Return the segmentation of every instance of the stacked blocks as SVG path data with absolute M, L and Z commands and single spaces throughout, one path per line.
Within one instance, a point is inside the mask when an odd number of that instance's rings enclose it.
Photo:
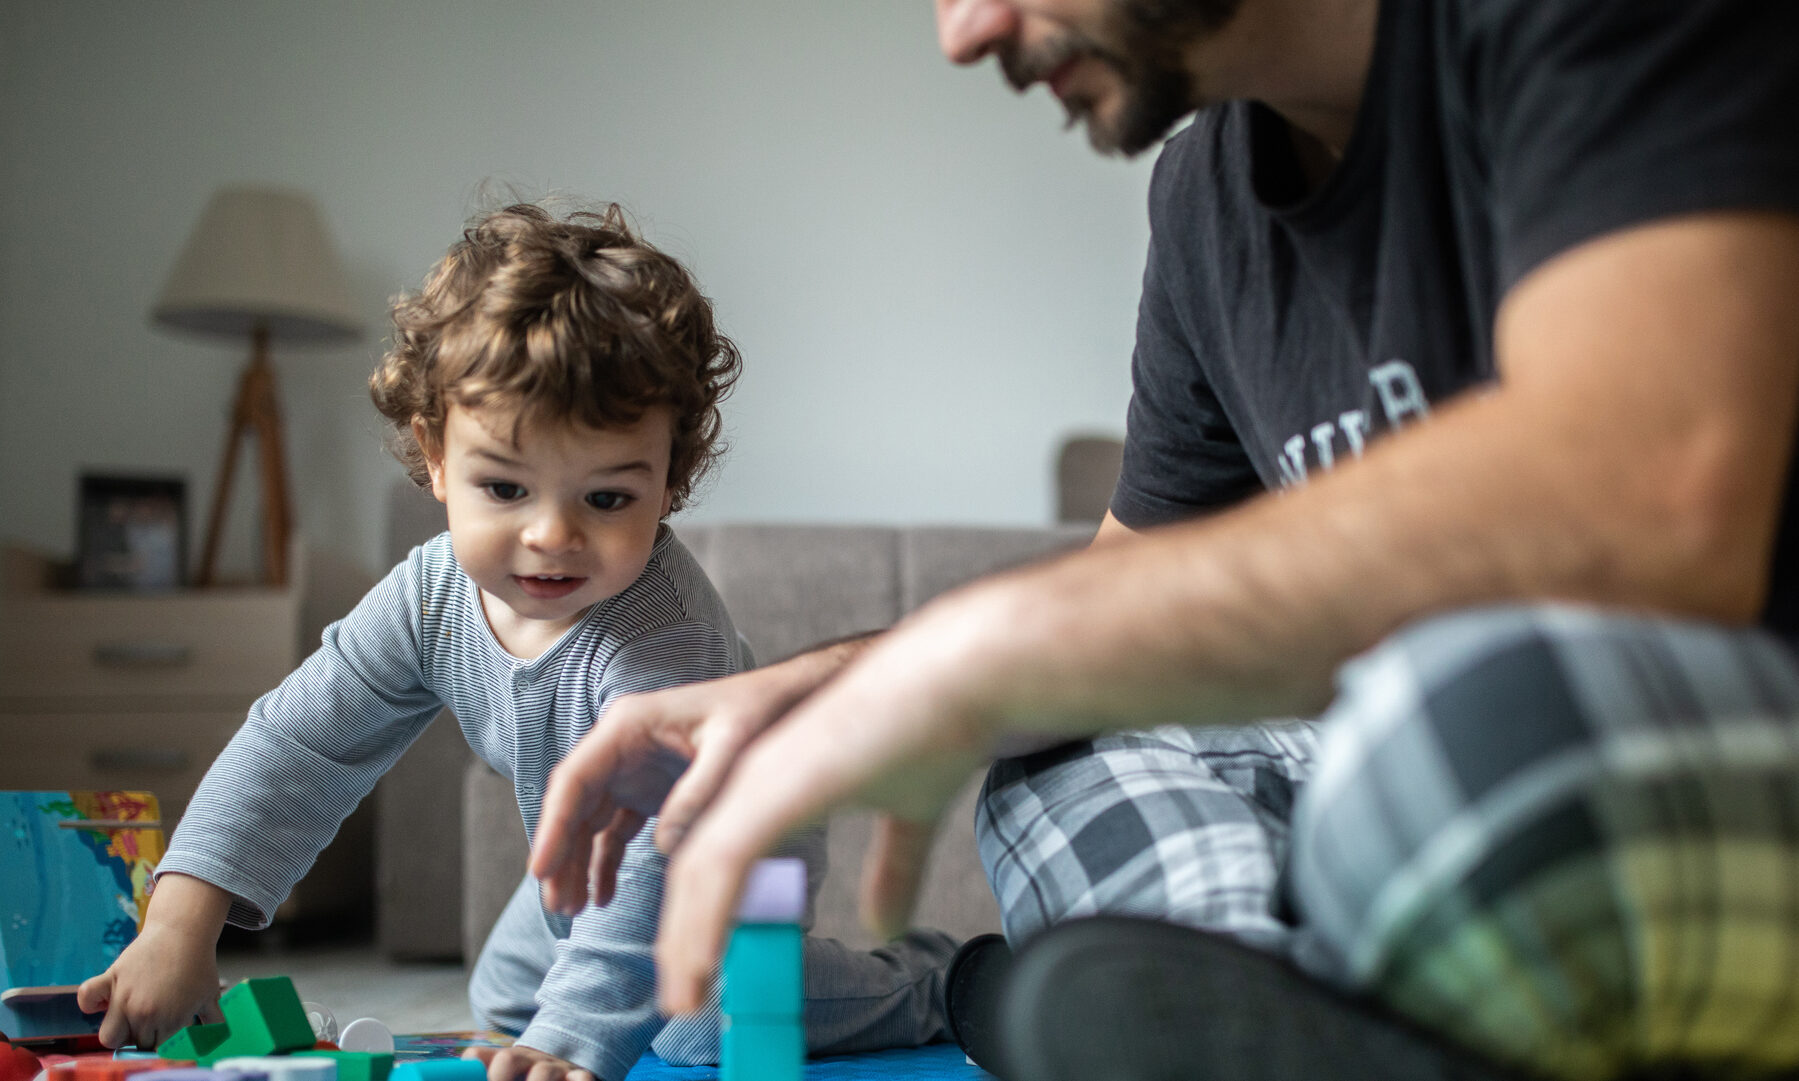
M 800 1081 L 806 1048 L 803 1022 L 802 933 L 798 923 L 804 911 L 806 898 L 805 865 L 798 859 L 761 860 L 752 868 L 725 956 L 722 1010 L 725 1016 L 721 1044 L 722 1081 Z
M 226 1020 L 222 1023 L 188 1026 L 156 1049 L 163 1058 L 194 1060 L 205 1067 L 227 1057 L 263 1056 L 313 1047 L 315 1038 L 300 999 L 286 976 L 244 980 L 222 994 L 219 1005 Z
M 189 1026 L 157 1047 L 164 1059 L 184 1059 L 208 1066 L 262 1075 L 270 1081 L 386 1081 L 393 1064 L 393 1054 L 314 1050 L 317 1041 L 299 996 L 286 976 L 245 980 L 226 991 L 219 1000 L 224 1023 Z

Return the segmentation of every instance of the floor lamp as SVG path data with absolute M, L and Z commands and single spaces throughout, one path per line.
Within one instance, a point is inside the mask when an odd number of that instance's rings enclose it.
M 163 287 L 152 313 L 152 322 L 163 327 L 250 342 L 250 357 L 239 381 L 208 521 L 196 585 L 214 585 L 222 532 L 240 445 L 251 436 L 257 443 L 262 504 L 263 579 L 271 584 L 285 584 L 293 519 L 287 482 L 281 421 L 269 352 L 272 344 L 333 344 L 353 339 L 360 331 L 342 271 L 318 210 L 308 196 L 288 189 L 225 187 L 213 195 Z

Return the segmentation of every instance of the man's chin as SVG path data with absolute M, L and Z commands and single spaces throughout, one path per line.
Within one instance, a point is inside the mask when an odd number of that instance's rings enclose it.
M 1139 109 L 1126 109 L 1120 116 L 1102 117 L 1091 106 L 1069 107 L 1067 127 L 1084 124 L 1090 145 L 1098 153 L 1109 156 L 1134 157 L 1157 146 L 1192 109 L 1150 111 Z

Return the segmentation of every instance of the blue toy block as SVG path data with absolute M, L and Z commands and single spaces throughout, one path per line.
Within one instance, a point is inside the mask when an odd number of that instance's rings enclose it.
M 801 1015 L 803 997 L 802 932 L 798 926 L 791 924 L 752 923 L 739 925 L 730 937 L 723 963 L 722 1011 L 732 1017 L 759 1021 L 794 1020 Z
M 721 1039 L 721 1081 L 801 1081 L 806 1050 L 803 1026 L 796 1020 L 777 1022 L 750 1022 L 727 1016 Z

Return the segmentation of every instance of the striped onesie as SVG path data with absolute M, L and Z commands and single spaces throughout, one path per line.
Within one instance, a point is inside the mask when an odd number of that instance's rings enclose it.
M 624 592 L 596 605 L 552 647 L 534 660 L 520 661 L 501 648 L 486 625 L 477 588 L 455 562 L 448 532 L 415 549 L 342 620 L 325 630 L 321 648 L 251 708 L 247 721 L 210 769 L 177 829 L 158 873 L 181 872 L 232 892 L 231 923 L 262 928 L 345 818 L 444 706 L 453 711 L 473 751 L 513 782 L 526 831 L 534 836 L 550 771 L 617 696 L 727 675 L 751 664 L 746 649 L 699 564 L 664 525 L 644 572 Z M 603 1078 L 620 1078 L 665 1024 L 655 1007 L 652 952 L 665 865 L 645 830 L 626 855 L 615 902 L 569 919 L 542 913 L 555 949 L 537 992 L 537 1007 L 519 1042 L 587 1067 Z M 822 830 L 797 839 L 798 850 L 822 879 Z

